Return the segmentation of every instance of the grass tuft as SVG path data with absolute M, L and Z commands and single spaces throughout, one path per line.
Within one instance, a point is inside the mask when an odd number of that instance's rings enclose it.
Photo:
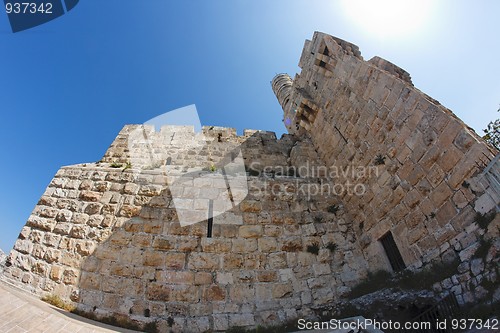
M 352 299 L 387 288 L 388 286 L 402 290 L 431 290 L 434 284 L 452 276 L 457 273 L 457 268 L 460 262 L 456 259 L 449 263 L 440 263 L 431 265 L 419 271 L 415 272 L 409 270 L 405 270 L 394 275 L 389 272 L 381 270 L 373 273 L 368 273 L 367 279 L 354 286 L 348 296 Z
M 495 218 L 496 214 L 496 212 L 493 212 L 485 214 L 477 213 L 476 212 L 475 220 L 474 220 L 478 225 L 479 227 L 483 229 L 487 229 L 490 222 Z
M 329 242 L 326 246 L 327 249 L 330 250 L 331 253 L 333 253 L 337 250 L 338 246 L 338 245 L 332 242 Z
M 319 247 L 318 243 L 315 242 L 307 246 L 307 252 L 311 253 L 312 254 L 318 255 L 319 251 Z
M 63 300 L 57 295 L 46 295 L 41 298 L 41 300 L 58 308 L 71 312 L 75 310 L 75 306 Z

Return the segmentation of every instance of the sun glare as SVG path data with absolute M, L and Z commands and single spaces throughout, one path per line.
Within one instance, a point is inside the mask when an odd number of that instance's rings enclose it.
M 375 35 L 381 38 L 396 38 L 404 36 L 413 35 L 425 28 L 425 24 L 429 17 L 431 10 L 431 0 L 353 0 L 343 0 L 342 3 L 343 10 L 349 20 L 350 20 L 366 33 Z

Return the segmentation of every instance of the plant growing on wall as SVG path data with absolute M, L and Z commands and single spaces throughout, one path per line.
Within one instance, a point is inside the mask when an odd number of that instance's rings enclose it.
M 339 206 L 338 206 L 334 204 L 334 205 L 329 206 L 327 209 L 328 212 L 336 215 L 336 214 L 339 210 Z
M 487 128 L 483 130 L 485 134 L 482 138 L 488 143 L 494 147 L 498 150 L 500 150 L 500 119 L 496 119 L 495 121 L 491 121 L 487 126 Z M 499 108 L 497 112 L 500 112 L 500 108 Z
M 338 247 L 338 245 L 332 242 L 329 242 L 326 246 L 327 249 L 332 253 L 336 252 L 335 251 Z
M 385 161 L 386 157 L 380 154 L 378 154 L 375 158 L 374 165 L 384 165 L 385 163 Z
M 307 246 L 307 252 L 309 252 L 309 253 L 317 255 L 319 252 L 319 247 L 318 243 L 313 243 Z

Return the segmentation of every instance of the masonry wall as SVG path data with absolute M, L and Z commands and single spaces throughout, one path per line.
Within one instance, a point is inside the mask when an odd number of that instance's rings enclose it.
M 319 179 L 283 175 L 271 172 L 286 167 L 319 161 L 311 142 L 286 135 L 279 141 L 269 132 L 248 132 L 246 137 L 237 137 L 231 129 L 213 128 L 204 130 L 205 154 L 194 155 L 191 151 L 202 145 L 192 130 L 184 127 L 165 129 L 159 132 L 151 131 L 144 141 L 136 140 L 133 146 L 127 143 L 136 130 L 144 131 L 143 126 L 125 126 L 101 162 L 64 167 L 59 170 L 29 218 L 10 254 L 4 278 L 39 295 L 54 294 L 77 305 L 80 310 L 102 317 L 128 318 L 144 323 L 156 321 L 163 332 L 168 330 L 192 332 L 221 331 L 233 326 L 271 325 L 311 314 L 311 308 L 326 303 L 343 295 L 366 273 L 366 262 L 352 259 L 362 257 L 350 219 L 336 199 L 300 190 Z M 255 172 L 269 166 L 264 173 L 245 177 L 248 193 L 238 204 L 215 216 L 212 237 L 208 238 L 207 220 L 184 226 L 179 223 L 178 208 L 174 203 L 171 192 L 181 187 L 185 194 L 182 202 L 192 214 L 205 209 L 209 196 L 214 202 L 214 211 L 218 197 L 226 195 L 226 183 L 221 181 L 220 162 L 231 153 L 231 147 L 240 147 L 247 166 Z M 194 166 L 204 167 L 213 163 L 216 170 L 197 170 L 197 176 L 181 183 L 175 182 L 176 177 L 194 172 Z M 173 131 L 178 141 L 166 144 Z M 317 244 L 317 253 L 308 252 L 307 247 Z M 154 162 L 153 168 L 149 151 L 157 152 Z M 111 168 L 112 163 L 123 163 L 120 168 Z M 150 148 L 139 150 L 138 146 L 148 144 Z M 128 161 L 134 161 L 131 168 L 126 167 Z M 340 209 L 328 211 L 332 205 Z M 232 135 L 220 136 L 221 131 Z
M 484 232 L 474 223 L 477 212 L 482 214 L 499 210 L 500 190 L 493 188 L 499 177 L 497 160 L 492 160 L 497 153 L 449 110 L 413 86 L 410 76 L 406 71 L 379 57 L 364 62 L 357 46 L 317 31 L 311 41 L 306 42 L 299 64 L 303 71 L 294 78 L 290 94 L 285 97 L 293 102 L 285 106 L 283 98 L 277 97 L 284 110 L 288 132 L 309 136 L 326 166 L 339 169 L 366 169 L 374 165 L 379 171 L 375 174 L 334 178 L 338 182 L 363 182 L 367 190 L 361 195 L 339 194 L 348 211 L 352 214 L 354 227 L 359 236 L 359 244 L 371 269 L 393 269 L 379 239 L 388 232 L 392 233 L 406 265 L 418 268 L 435 260 L 449 261 L 457 256 L 468 262 Z M 489 167 L 490 179 L 480 172 Z M 461 252 L 467 249 L 468 257 Z M 474 186 L 479 181 L 483 186 Z M 479 275 L 477 269 L 472 276 Z

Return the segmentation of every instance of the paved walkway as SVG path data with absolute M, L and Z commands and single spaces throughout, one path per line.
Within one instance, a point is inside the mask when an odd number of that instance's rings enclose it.
M 122 332 L 133 333 L 134 331 L 119 328 L 93 321 L 53 307 L 35 297 L 20 291 L 0 281 L 0 333 L 16 333 L 35 332 L 40 333 L 44 332 L 51 333 L 89 333 Z

